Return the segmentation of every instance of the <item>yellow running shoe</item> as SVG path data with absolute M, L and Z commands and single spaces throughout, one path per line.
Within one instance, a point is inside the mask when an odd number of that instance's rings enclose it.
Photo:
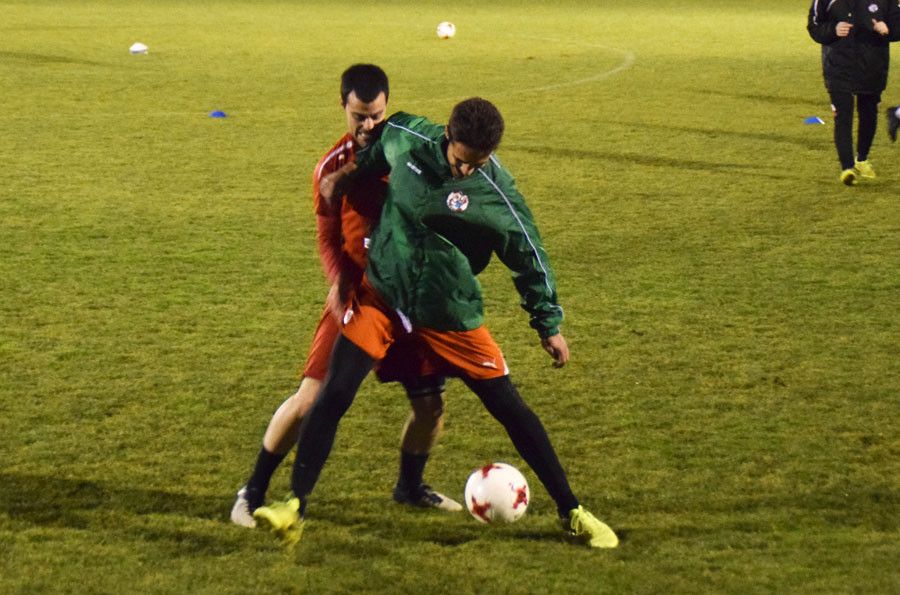
M 857 178 L 858 174 L 855 168 L 850 168 L 842 171 L 840 175 L 840 181 L 844 184 L 848 186 L 853 186 L 857 184 Z
M 619 542 L 618 538 L 610 527 L 595 517 L 581 506 L 568 512 L 569 519 L 561 519 L 564 528 L 572 535 L 584 539 L 592 548 L 616 548 Z
M 285 502 L 276 502 L 270 505 L 257 508 L 253 513 L 253 517 L 257 522 L 258 527 L 272 532 L 285 546 L 292 546 L 300 540 L 304 522 L 299 513 L 301 503 L 297 497 L 289 497 Z
M 874 170 L 868 160 L 863 161 L 855 161 L 854 169 L 861 177 L 865 178 L 872 179 L 876 177 Z

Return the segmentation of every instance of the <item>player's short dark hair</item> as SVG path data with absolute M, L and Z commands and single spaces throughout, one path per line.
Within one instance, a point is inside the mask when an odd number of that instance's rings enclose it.
M 449 139 L 455 142 L 460 142 L 473 149 L 486 152 L 491 152 L 499 145 L 504 129 L 504 122 L 499 110 L 490 102 L 477 96 L 460 102 L 453 108 L 448 125 Z
M 341 78 L 341 102 L 345 105 L 351 92 L 354 92 L 359 100 L 365 103 L 373 102 L 383 91 L 386 101 L 389 95 L 389 84 L 387 75 L 381 68 L 373 64 L 354 64 L 345 70 Z

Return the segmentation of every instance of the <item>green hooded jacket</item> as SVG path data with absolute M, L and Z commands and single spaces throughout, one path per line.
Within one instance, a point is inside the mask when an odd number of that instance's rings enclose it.
M 466 178 L 453 178 L 447 157 L 444 127 L 421 117 L 400 112 L 387 119 L 379 139 L 357 153 L 357 176 L 390 174 L 389 187 L 380 220 L 371 237 L 367 277 L 380 294 L 410 325 L 450 331 L 470 330 L 483 325 L 483 303 L 480 284 L 475 277 L 486 267 L 494 253 L 512 271 L 514 284 L 521 297 L 521 306 L 529 313 L 531 326 L 544 338 L 557 334 L 564 313 L 557 303 L 556 281 L 531 213 L 510 176 L 493 154 L 488 163 Z

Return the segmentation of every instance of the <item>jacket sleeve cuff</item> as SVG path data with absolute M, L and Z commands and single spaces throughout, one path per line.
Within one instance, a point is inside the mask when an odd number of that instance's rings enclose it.
M 555 326 L 550 328 L 544 329 L 538 329 L 538 333 L 541 339 L 546 339 L 550 337 L 554 336 L 560 333 L 559 327 Z

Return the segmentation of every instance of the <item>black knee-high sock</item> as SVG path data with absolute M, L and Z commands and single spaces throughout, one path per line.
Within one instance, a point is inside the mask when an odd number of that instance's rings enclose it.
M 419 487 L 423 482 L 423 472 L 430 454 L 413 454 L 401 451 L 400 470 L 398 485 L 403 490 L 410 491 Z
M 374 360 L 361 349 L 344 337 L 339 335 L 332 353 L 329 371 L 313 406 L 304 418 L 301 426 L 297 452 L 292 475 L 292 488 L 295 495 L 305 503 L 307 497 L 314 487 L 332 447 L 340 419 L 350 406 L 361 383 L 374 364 Z
M 571 509 L 578 507 L 578 501 L 571 489 L 564 471 L 540 420 L 521 398 L 508 376 L 487 380 L 464 379 L 469 388 L 478 395 L 489 412 L 503 425 L 519 453 L 536 474 L 556 503 L 560 516 L 565 517 Z
M 252 510 L 263 504 L 271 479 L 277 468 L 287 455 L 287 453 L 283 454 L 269 452 L 265 447 L 261 447 L 257 460 L 250 478 L 247 483 L 247 498 L 250 504 Z

